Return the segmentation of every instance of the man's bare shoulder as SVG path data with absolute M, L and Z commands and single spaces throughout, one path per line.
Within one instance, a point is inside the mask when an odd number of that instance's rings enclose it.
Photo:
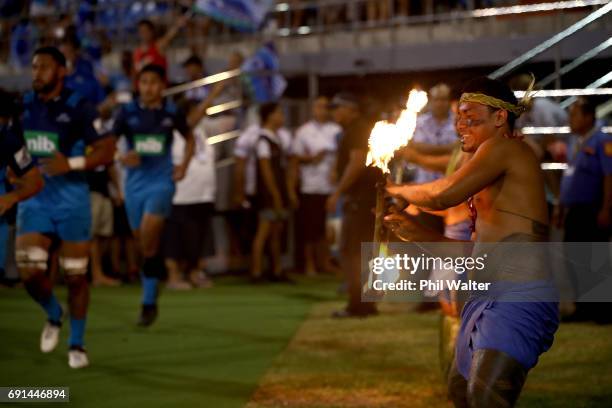
M 532 148 L 525 142 L 517 138 L 498 137 L 494 137 L 483 142 L 479 149 L 483 152 L 498 157 L 526 160 L 536 159 Z

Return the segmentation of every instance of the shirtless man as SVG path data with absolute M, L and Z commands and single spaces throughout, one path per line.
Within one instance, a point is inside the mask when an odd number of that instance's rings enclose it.
M 511 137 L 515 120 L 523 111 L 510 89 L 504 83 L 486 78 L 478 78 L 469 83 L 461 97 L 457 119 L 457 127 L 463 151 L 474 155 L 460 169 L 445 178 L 419 185 L 389 185 L 386 190 L 392 195 L 401 197 L 413 205 L 428 210 L 441 210 L 469 201 L 476 243 L 496 243 L 504 241 L 534 242 L 546 240 L 548 218 L 543 180 L 537 159 L 530 148 L 524 143 Z M 456 357 L 449 379 L 449 394 L 456 407 L 484 408 L 513 406 L 517 400 L 529 369 L 536 365 L 538 356 L 550 348 L 558 323 L 558 306 L 556 302 L 511 302 L 499 301 L 500 293 L 493 293 L 493 299 L 470 298 L 462 310 L 462 323 L 456 346 Z M 385 218 L 387 225 L 403 240 L 422 242 L 454 241 L 418 226 L 406 213 L 394 213 Z M 524 260 L 506 256 L 503 263 L 488 265 L 491 269 L 522 271 L 522 268 L 507 268 L 509 264 Z M 526 270 L 526 274 L 538 274 L 539 270 Z

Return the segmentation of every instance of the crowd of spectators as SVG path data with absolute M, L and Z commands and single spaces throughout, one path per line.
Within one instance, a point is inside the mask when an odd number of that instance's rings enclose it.
M 98 61 L 113 48 L 113 44 L 119 40 L 121 49 L 128 47 L 144 28 L 137 23 L 144 19 L 152 21 L 158 28 L 168 26 L 170 34 L 176 20 L 194 7 L 195 0 L 158 0 L 129 2 L 121 0 L 89 0 L 78 2 L 66 0 L 35 0 L 28 2 L 13 0 L 4 0 L 0 5 L 0 55 L 7 58 L 14 69 L 27 67 L 34 48 L 38 45 L 53 43 L 66 34 L 66 30 L 70 27 L 77 33 L 86 54 L 94 61 Z M 441 1 L 389 0 L 364 0 L 342 4 L 303 0 L 276 1 L 289 7 L 272 10 L 266 24 L 278 28 L 296 28 L 306 25 L 319 25 L 330 26 L 358 22 L 373 24 L 409 16 L 449 12 L 472 8 L 495 7 L 529 3 L 534 1 L 490 0 L 449 0 Z M 203 15 L 190 13 L 192 17 L 181 21 L 186 33 L 183 39 L 194 53 L 201 54 L 205 52 L 209 36 L 213 34 L 233 32 L 233 29 Z M 149 33 L 154 36 L 160 33 Z

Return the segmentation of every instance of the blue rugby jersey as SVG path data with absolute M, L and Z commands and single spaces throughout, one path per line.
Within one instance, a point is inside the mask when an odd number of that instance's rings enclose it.
M 146 191 L 152 187 L 163 185 L 173 184 L 172 176 L 173 168 L 171 153 L 171 147 L 173 139 L 173 131 L 176 130 L 184 136 L 190 131 L 184 114 L 178 110 L 175 104 L 169 101 L 164 101 L 159 109 L 144 108 L 138 101 L 132 101 L 121 108 L 116 117 L 112 133 L 118 137 L 125 136 L 129 149 L 136 151 L 140 157 L 140 166 L 127 169 L 126 190 L 128 194 Z
M 84 156 L 86 147 L 103 137 L 97 133 L 93 126 L 93 122 L 97 115 L 96 109 L 77 92 L 64 88 L 59 96 L 46 102 L 42 100 L 33 92 L 27 93 L 24 97 L 23 132 L 26 145 L 35 163 L 41 159 L 52 157 L 57 150 L 67 157 Z M 80 207 L 84 205 L 89 206 L 89 191 L 85 172 L 77 171 L 72 171 L 63 175 L 57 176 L 50 176 L 44 175 L 45 186 L 41 192 L 19 205 L 25 207 L 46 210 L 54 209 L 67 210 Z

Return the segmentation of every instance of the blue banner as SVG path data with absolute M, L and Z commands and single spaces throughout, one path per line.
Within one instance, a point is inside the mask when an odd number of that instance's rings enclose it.
M 273 44 L 269 43 L 260 48 L 253 56 L 245 60 L 241 68 L 243 72 L 242 79 L 247 93 L 254 102 L 263 103 L 277 100 L 283 93 L 287 84 L 285 79 L 279 72 L 280 67 L 278 55 Z
M 274 0 L 197 0 L 194 6 L 195 10 L 229 26 L 239 31 L 246 32 L 254 32 L 260 29 L 264 21 L 267 14 L 274 4 Z

